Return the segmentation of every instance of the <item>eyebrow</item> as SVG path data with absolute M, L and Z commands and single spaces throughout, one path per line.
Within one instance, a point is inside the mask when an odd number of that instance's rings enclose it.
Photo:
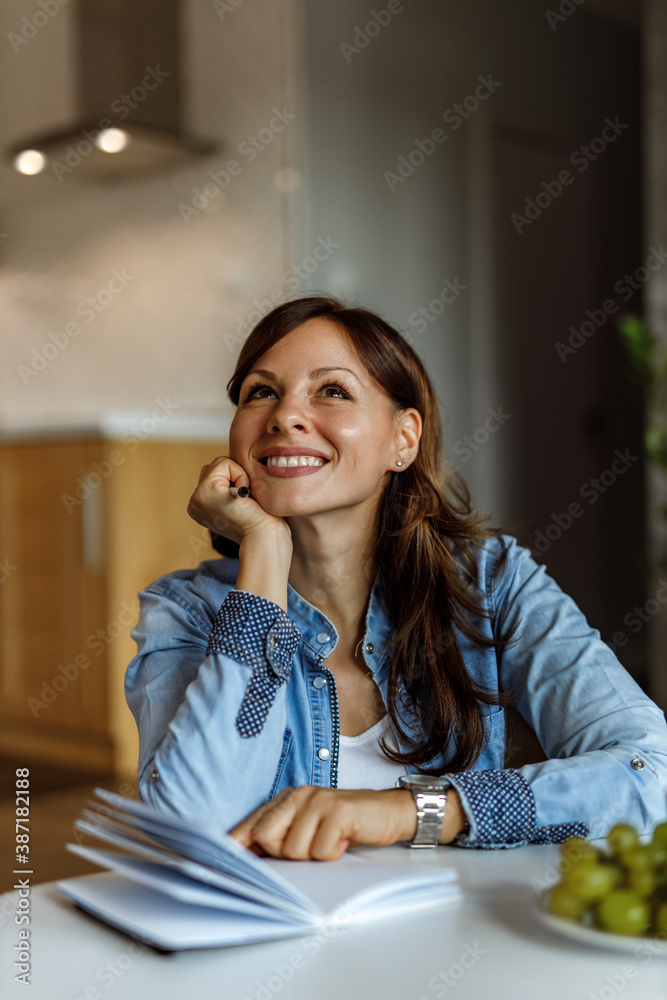
M 361 381 L 354 371 L 348 368 L 340 366 L 327 366 L 318 368 L 310 372 L 309 379 L 314 380 L 332 372 L 342 371 L 352 375 L 361 385 Z M 258 375 L 265 378 L 276 380 L 275 373 L 268 370 L 260 369 L 255 369 L 249 372 L 247 378 L 251 375 Z

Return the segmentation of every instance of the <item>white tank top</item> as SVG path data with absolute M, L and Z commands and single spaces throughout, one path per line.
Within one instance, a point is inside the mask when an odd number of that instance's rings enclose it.
M 396 748 L 396 742 L 391 729 L 390 718 L 387 713 L 381 720 L 368 730 L 354 737 L 342 735 L 339 738 L 338 787 L 348 789 L 373 789 L 378 790 L 395 787 L 397 778 L 407 773 L 406 768 L 387 759 L 380 748 L 379 741 L 386 734 L 388 746 Z

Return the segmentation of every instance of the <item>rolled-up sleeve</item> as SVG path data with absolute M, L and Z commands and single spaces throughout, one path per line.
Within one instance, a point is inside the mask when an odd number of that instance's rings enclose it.
M 215 614 L 193 597 L 190 601 L 187 589 L 165 582 L 158 582 L 140 593 L 140 620 L 132 634 L 139 650 L 126 672 L 126 699 L 138 725 L 140 745 L 138 786 L 142 799 L 164 810 L 183 815 L 204 814 L 227 830 L 269 797 L 281 753 L 286 720 L 285 691 L 300 633 L 283 609 L 267 599 L 231 588 Z
M 455 842 L 461 846 L 489 848 L 561 841 L 572 835 L 603 837 L 615 822 L 627 821 L 645 833 L 667 818 L 667 729 L 663 712 L 649 699 L 588 622 L 576 604 L 511 536 L 502 536 L 509 550 L 505 572 L 497 578 L 493 591 L 493 606 L 499 613 L 495 634 L 517 625 L 515 642 L 497 649 L 499 688 L 512 693 L 515 707 L 534 730 L 549 760 L 517 768 L 471 771 L 449 776 L 460 795 L 470 826 Z

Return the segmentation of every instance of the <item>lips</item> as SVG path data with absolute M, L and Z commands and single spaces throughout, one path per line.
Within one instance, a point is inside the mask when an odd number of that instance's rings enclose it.
M 264 450 L 257 457 L 264 465 L 264 460 L 270 457 L 311 456 L 321 458 L 327 461 L 329 460 L 327 455 L 320 451 L 315 449 L 302 447 L 274 446 Z

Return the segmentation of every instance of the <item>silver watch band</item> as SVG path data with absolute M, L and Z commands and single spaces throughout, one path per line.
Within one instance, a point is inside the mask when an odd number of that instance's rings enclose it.
M 411 847 L 423 848 L 437 847 L 441 835 L 447 798 L 446 790 L 438 791 L 424 791 L 412 789 L 417 809 L 417 827 L 415 835 L 410 843 Z

